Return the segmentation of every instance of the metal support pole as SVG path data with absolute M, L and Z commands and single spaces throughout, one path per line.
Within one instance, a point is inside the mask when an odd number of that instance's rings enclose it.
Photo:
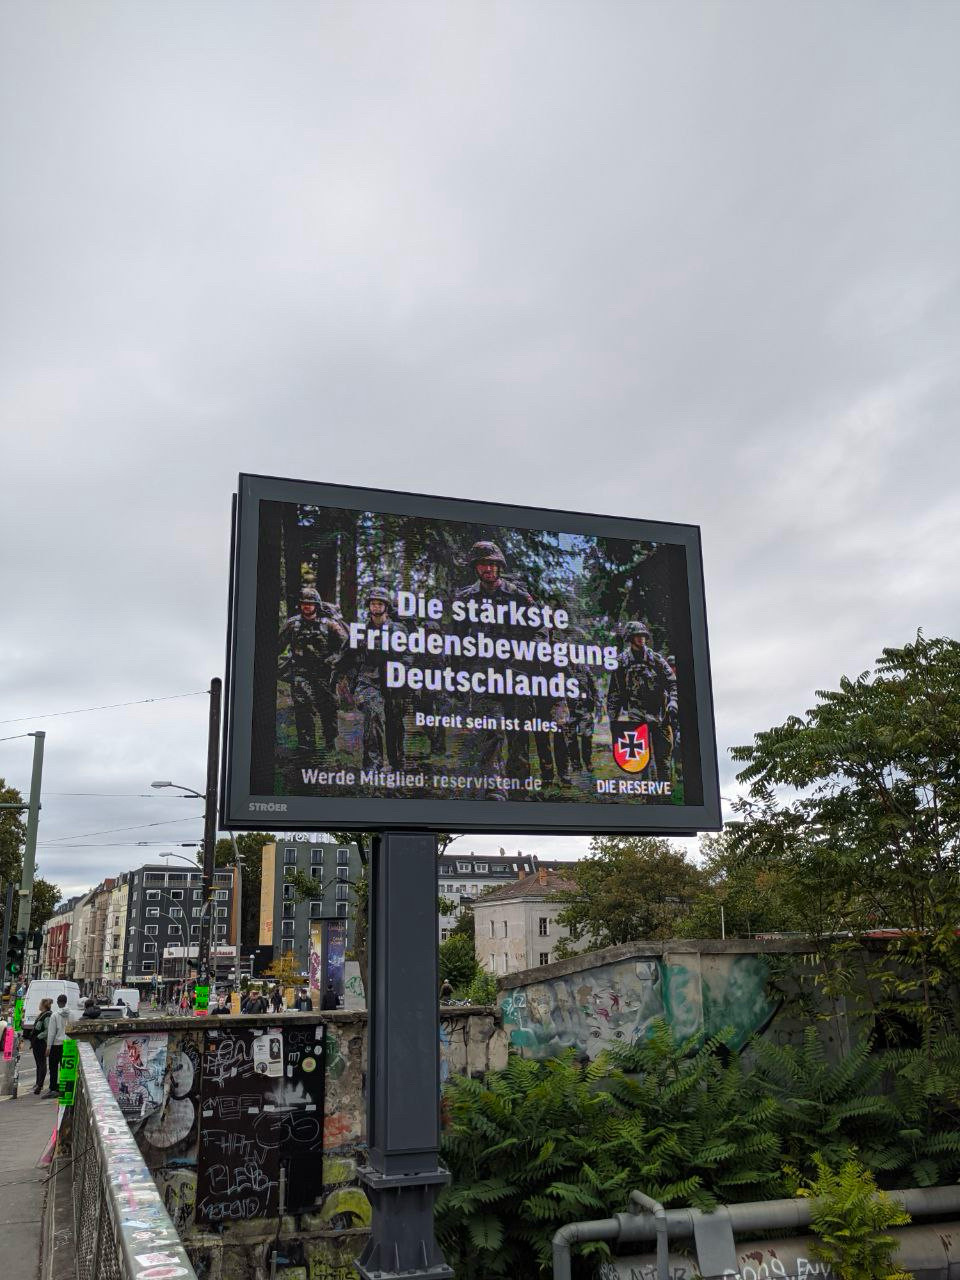
M 30 794 L 20 890 L 17 930 L 25 932 L 29 930 L 32 902 L 37 838 L 39 817 L 42 769 L 45 735 L 45 731 L 37 731 L 31 735 L 34 737 L 34 752 Z
M 222 682 L 218 676 L 211 680 L 209 695 L 208 747 L 205 801 L 203 863 L 203 888 L 205 905 L 211 902 L 214 890 L 214 870 L 217 827 L 217 799 Z M 210 970 L 210 956 L 213 913 L 211 909 L 205 920 L 202 916 L 198 956 L 198 982 L 202 984 L 207 980 Z
M 437 840 L 433 834 L 388 832 L 374 839 L 370 870 L 370 936 L 367 1109 L 368 1166 L 359 1171 L 373 1209 L 370 1240 L 355 1265 L 362 1280 L 382 1280 L 401 1275 L 412 1280 L 452 1280 L 453 1274 L 434 1239 L 433 1208 L 437 1191 L 451 1177 L 438 1160 L 440 1125 L 438 943 L 435 917 Z

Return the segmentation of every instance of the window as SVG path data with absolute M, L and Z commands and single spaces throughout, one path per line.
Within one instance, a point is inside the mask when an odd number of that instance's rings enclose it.
M 218 938 L 223 938 L 226 934 L 226 925 L 222 924 L 217 924 L 216 929 L 216 934 Z
M 200 926 L 197 924 L 193 924 L 190 929 L 191 937 L 199 937 L 200 931 Z
M 159 872 L 147 872 L 144 877 L 144 882 L 154 884 L 166 884 L 165 873 Z
M 474 874 L 484 874 L 488 872 L 488 864 L 485 862 L 477 862 L 474 867 Z
M 169 926 L 168 933 L 169 935 L 179 937 L 181 932 L 179 924 L 172 924 Z
M 214 894 L 216 901 L 226 901 L 229 897 L 229 891 L 222 889 L 217 889 Z
M 296 849 L 292 847 L 284 848 L 284 866 L 295 866 L 297 862 L 297 853 Z
M 539 936 L 544 937 L 548 936 L 549 929 L 548 926 L 548 917 L 544 917 L 540 916 L 538 923 L 538 928 Z
M 216 907 L 216 917 L 227 917 L 227 907 Z
M 147 917 L 159 917 L 159 908 L 147 908 L 145 913 Z
M 294 949 L 294 940 L 291 938 L 285 938 L 281 940 L 281 951 L 284 953 L 291 953 Z
M 345 865 L 349 865 L 350 855 L 350 849 L 347 847 L 337 847 L 337 862 L 338 866 Z
M 153 972 L 155 968 L 155 962 L 145 960 L 141 962 L 142 973 Z
M 349 867 L 337 867 L 337 876 L 338 880 L 349 880 Z
M 183 899 L 183 889 L 175 889 L 170 891 L 170 899 L 178 901 Z
M 539 965 L 541 966 L 549 964 L 549 952 L 540 952 L 539 955 Z
M 120 919 L 119 915 L 114 915 L 113 924 L 115 928 L 119 926 Z
M 337 883 L 336 888 L 336 900 L 339 902 L 346 902 L 349 897 L 349 884 Z
M 202 889 L 194 889 L 193 894 L 193 898 L 195 901 L 203 899 L 203 893 Z
M 180 872 L 169 872 L 167 879 L 167 884 L 178 883 L 186 883 L 188 879 L 188 873 Z
M 441 928 L 440 934 L 441 942 L 446 941 L 450 935 L 450 929 L 446 928 Z
M 309 907 L 309 913 L 311 918 L 321 918 L 323 914 L 323 905 L 322 901 L 315 900 L 310 902 Z
M 318 864 L 322 864 L 324 852 L 322 848 L 311 848 L 311 864 L 315 865 Z
M 469 874 L 471 870 L 471 862 L 466 862 L 458 861 L 456 865 L 458 873 L 465 873 Z
M 156 953 L 156 943 L 151 941 L 145 941 L 143 945 L 143 950 L 144 954 Z
M 294 885 L 283 885 L 283 900 L 292 900 L 294 897 Z
M 160 897 L 160 894 L 158 890 L 148 891 L 145 891 L 145 899 L 148 901 L 158 901 Z
M 503 972 L 505 975 L 508 971 L 508 966 L 509 962 L 507 953 L 503 953 Z
M 216 872 L 214 878 L 215 882 L 219 884 L 224 884 L 228 885 L 232 884 L 233 878 L 232 873 L 226 872 Z
M 281 923 L 281 931 L 284 936 L 291 936 L 294 934 L 295 926 L 295 922 L 292 920 L 283 920 Z
M 508 923 L 505 919 L 502 923 L 502 934 L 503 938 L 508 938 Z
M 282 904 L 282 914 L 283 918 L 294 918 L 296 910 L 296 905 L 292 902 L 286 902 Z M 225 914 L 225 909 L 218 909 L 223 910 Z
M 171 906 L 169 913 L 171 917 L 179 917 L 183 915 L 183 909 L 177 906 Z
M 283 869 L 285 879 L 294 879 L 297 874 L 297 868 L 294 866 L 285 866 Z
M 336 914 L 338 918 L 345 918 L 347 915 L 347 904 L 343 902 L 338 902 L 336 905 Z
M 492 939 L 495 938 L 495 921 L 491 920 L 490 923 L 490 935 Z
M 144 931 L 146 935 L 156 935 L 158 932 L 158 924 L 147 924 Z

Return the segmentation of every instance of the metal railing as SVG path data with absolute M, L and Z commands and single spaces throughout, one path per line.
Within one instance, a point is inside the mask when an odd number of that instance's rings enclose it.
M 179 1280 L 196 1280 L 196 1275 L 125 1119 L 113 1095 L 91 1045 L 81 1042 L 78 1046 L 78 1063 L 72 1132 L 75 1241 L 78 1280 L 131 1280 L 143 1274 L 177 1276 Z

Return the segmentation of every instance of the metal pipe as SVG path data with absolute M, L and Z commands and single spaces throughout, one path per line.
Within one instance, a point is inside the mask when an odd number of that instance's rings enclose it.
M 657 1272 L 658 1280 L 669 1280 L 670 1275 L 669 1252 L 669 1237 L 665 1210 L 663 1205 L 635 1188 L 629 1196 L 630 1212 L 635 1213 L 639 1209 L 646 1209 L 654 1214 L 657 1240 Z
M 603 1220 L 587 1221 L 569 1224 L 558 1229 L 553 1238 L 553 1280 L 571 1280 L 571 1245 L 582 1241 L 615 1240 L 620 1238 L 621 1224 L 617 1217 Z

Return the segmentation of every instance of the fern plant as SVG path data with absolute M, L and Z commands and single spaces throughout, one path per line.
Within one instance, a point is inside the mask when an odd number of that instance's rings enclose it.
M 564 1223 L 621 1212 L 633 1187 L 670 1204 L 694 1204 L 707 1209 L 722 1201 L 768 1197 L 783 1193 L 779 1141 L 772 1124 L 777 1105 L 751 1087 L 735 1054 L 722 1061 L 720 1036 L 696 1052 L 676 1043 L 662 1024 L 643 1047 L 620 1054 L 615 1064 L 605 1055 L 583 1068 L 569 1056 L 544 1062 L 511 1057 L 505 1070 L 478 1081 L 461 1078 L 451 1081 L 445 1096 L 449 1124 L 442 1151 L 454 1180 L 438 1197 L 436 1223 L 444 1249 L 463 1280 L 550 1274 L 552 1234 Z M 607 1256 L 607 1246 L 598 1242 L 578 1249 L 579 1265 Z
M 816 1175 L 799 1193 L 811 1197 L 811 1225 L 818 1239 L 814 1252 L 840 1280 L 910 1280 L 910 1274 L 896 1269 L 892 1261 L 898 1242 L 889 1233 L 890 1227 L 908 1224 L 911 1216 L 890 1197 L 877 1189 L 873 1176 L 856 1160 L 847 1161 L 834 1171 L 818 1155 L 815 1159 Z

